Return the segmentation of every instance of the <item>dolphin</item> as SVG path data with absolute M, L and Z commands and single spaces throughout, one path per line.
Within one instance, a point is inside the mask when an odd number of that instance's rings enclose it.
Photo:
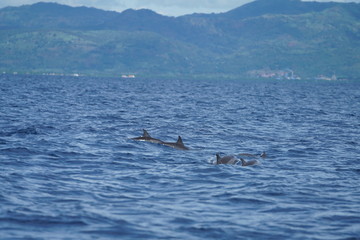
M 149 134 L 144 128 L 143 130 L 143 135 L 141 137 L 131 138 L 132 140 L 139 141 L 144 141 L 154 143 L 161 144 L 164 142 L 160 140 L 155 138 L 152 138 Z
M 176 143 L 168 142 L 161 142 L 162 145 L 174 148 L 180 150 L 189 150 L 189 148 L 185 146 L 182 140 L 181 136 L 178 136 L 178 139 Z
M 241 162 L 242 162 L 242 166 L 250 166 L 258 164 L 259 162 L 256 160 L 245 161 L 244 159 L 240 158 Z
M 218 154 L 216 154 L 217 160 L 216 159 L 216 164 L 237 164 L 238 160 L 239 161 L 236 157 L 232 156 L 228 156 L 220 157 L 220 155 Z

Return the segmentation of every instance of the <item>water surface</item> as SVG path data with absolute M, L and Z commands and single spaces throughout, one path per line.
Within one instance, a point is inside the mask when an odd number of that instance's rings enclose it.
M 82 77 L 20 76 L 1 75 L 0 80 L 0 230 L 0 239 L 327 239 L 360 239 L 360 83 L 341 81 L 279 81 L 273 80 L 239 81 L 187 81 L 128 80 Z M 246 153 L 258 154 L 266 150 L 268 158 L 259 160 L 261 164 L 251 167 L 212 164 L 216 153 L 231 155 Z M 173 143 L 180 134 L 185 144 L 193 150 L 182 151 L 155 144 L 129 140 L 142 134 L 142 129 L 147 129 L 152 136 Z

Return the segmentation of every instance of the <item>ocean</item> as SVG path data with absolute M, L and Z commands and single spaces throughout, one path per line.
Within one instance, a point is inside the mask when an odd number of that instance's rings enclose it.
M 280 80 L 159 80 L 50 76 L 0 75 L 0 239 L 210 239 L 287 239 L 360 240 L 360 81 Z M 216 154 L 240 157 L 243 152 L 256 155 L 266 151 L 267 158 L 257 158 L 259 164 L 253 166 L 229 165 L 216 165 Z M 190 150 L 184 151 L 153 143 L 135 141 L 130 138 L 142 136 L 143 129 L 147 130 L 151 136 L 169 142 L 176 142 L 179 135 Z

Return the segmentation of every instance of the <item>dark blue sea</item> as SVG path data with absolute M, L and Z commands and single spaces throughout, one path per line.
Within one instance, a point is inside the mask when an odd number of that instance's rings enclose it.
M 109 78 L 9 75 L 0 75 L 0 239 L 199 239 L 285 239 L 360 240 L 360 82 L 351 81 L 222 80 L 183 80 L 175 81 Z M 215 165 L 216 154 L 237 156 L 242 153 L 261 154 L 265 150 L 267 158 L 258 158 L 259 165 L 244 167 L 240 165 Z M 152 137 L 175 143 L 179 134 L 190 151 L 183 151 L 152 143 L 134 141 L 129 138 L 141 136 L 144 128 Z

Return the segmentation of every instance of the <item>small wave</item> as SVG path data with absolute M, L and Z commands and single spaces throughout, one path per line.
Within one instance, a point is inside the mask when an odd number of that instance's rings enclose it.
M 96 214 L 93 216 L 89 216 L 86 220 L 92 223 L 97 222 L 101 220 L 103 224 L 105 222 L 109 224 L 107 227 L 100 227 L 95 230 L 85 230 L 81 232 L 93 235 L 98 236 L 102 238 L 114 237 L 118 238 L 122 236 L 123 237 L 130 237 L 130 239 L 147 239 L 153 237 L 155 233 L 153 233 L 147 229 L 143 229 L 135 224 L 132 223 L 124 219 L 112 217 L 111 218 Z
M 31 135 L 37 135 L 38 133 L 37 129 L 33 126 L 30 126 L 30 127 L 19 129 L 14 133 L 20 134 Z
M 11 131 L 4 131 L 0 132 L 0 136 L 7 137 L 9 137 L 15 135 L 37 135 L 38 133 L 37 129 L 35 127 L 31 126 L 29 127 L 16 129 Z
M 36 153 L 36 152 L 29 149 L 25 147 L 16 147 L 14 148 L 9 148 L 1 149 L 0 152 L 5 153 L 3 154 L 8 153 L 25 154 L 32 154 Z
M 225 239 L 232 238 L 229 236 L 225 236 L 229 234 L 222 228 L 221 227 L 209 226 L 204 225 L 204 226 L 199 225 L 201 226 L 194 225 L 196 226 L 186 227 L 181 227 L 181 231 L 183 231 L 191 233 L 191 235 L 195 235 L 199 237 L 201 238 L 199 239 Z M 223 224 L 227 224 L 225 223 L 219 223 L 219 225 Z
M 230 202 L 238 204 L 249 204 L 249 206 L 253 207 L 254 205 L 254 204 L 258 206 L 258 205 L 263 204 L 267 204 L 271 203 L 267 201 L 254 198 L 235 197 L 230 197 L 229 200 Z
M 56 129 L 52 126 L 44 125 L 39 125 L 35 126 L 21 127 L 13 129 L 10 129 L 6 131 L 0 131 L 0 136 L 5 137 L 10 137 L 16 135 L 22 136 L 31 135 L 38 135 L 51 130 Z
M 3 137 L 9 137 L 17 133 L 15 132 L 17 131 L 9 131 L 11 132 L 5 131 L 0 131 L 0 136 Z
M 87 225 L 85 222 L 75 217 L 61 217 L 39 216 L 16 216 L 16 213 L 15 216 L 9 217 L 4 217 L 0 218 L 0 222 L 5 222 L 17 224 L 26 224 L 26 226 L 32 225 L 33 226 L 40 226 L 40 227 L 56 225 L 77 226 L 83 226 Z
M 194 220 L 189 218 L 183 217 L 177 217 L 171 221 L 172 223 L 177 224 L 193 224 L 194 222 Z
M 303 208 L 299 207 L 287 207 L 275 206 L 271 208 L 262 212 L 267 213 L 274 213 L 272 214 L 279 213 L 283 213 L 298 212 L 302 212 L 303 210 Z
M 54 151 L 48 154 L 50 156 L 57 158 L 69 158 L 81 156 L 81 153 L 80 152 L 70 151 L 61 151 L 55 150 L 57 151 Z

